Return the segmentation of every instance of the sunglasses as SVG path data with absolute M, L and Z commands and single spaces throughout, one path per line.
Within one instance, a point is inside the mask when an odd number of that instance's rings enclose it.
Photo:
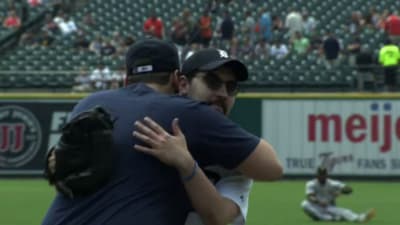
M 228 95 L 230 96 L 234 96 L 239 92 L 239 88 L 238 83 L 237 81 L 230 80 L 232 81 L 226 81 L 226 82 L 220 79 L 216 73 L 211 72 L 207 72 L 203 79 L 208 88 L 214 91 L 216 91 L 220 89 L 224 84 Z

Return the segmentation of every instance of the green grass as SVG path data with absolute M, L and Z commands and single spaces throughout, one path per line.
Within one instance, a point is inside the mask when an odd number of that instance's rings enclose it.
M 333 224 L 323 222 L 315 223 L 305 216 L 300 208 L 300 203 L 304 196 L 304 185 L 305 181 L 282 181 L 273 183 L 256 183 L 251 194 L 248 220 L 247 224 L 252 225 L 302 225 L 315 224 L 322 225 Z M 53 189 L 43 180 L 25 179 L 27 180 L 0 180 L 0 225 L 32 225 L 39 224 L 45 213 L 54 195 Z M 400 183 L 368 182 L 347 182 L 353 187 L 354 191 L 352 195 L 339 198 L 338 205 L 349 208 L 357 212 L 361 212 L 373 207 L 377 209 L 377 217 L 368 224 L 375 225 L 400 225 L 400 214 L 398 210 L 400 201 Z M 338 225 L 349 224 L 344 223 L 334 223 Z

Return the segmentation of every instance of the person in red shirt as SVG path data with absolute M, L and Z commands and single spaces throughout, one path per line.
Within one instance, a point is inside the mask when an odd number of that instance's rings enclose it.
M 157 17 L 155 13 L 151 13 L 153 14 L 144 22 L 144 24 L 143 28 L 145 33 L 158 38 L 161 39 L 163 39 L 164 33 L 164 28 L 163 23 L 161 19 Z
M 21 23 L 21 21 L 19 17 L 17 16 L 15 11 L 14 10 L 10 10 L 8 13 L 8 15 L 4 21 L 3 22 L 3 26 L 6 28 L 16 28 L 20 27 Z
M 202 40 L 203 47 L 207 48 L 212 38 L 212 33 L 211 22 L 212 24 L 211 18 L 209 15 L 208 11 L 205 11 L 199 20 L 200 31 L 200 35 Z
M 399 43 L 400 39 L 400 17 L 394 13 L 391 13 L 387 18 L 385 21 L 384 26 L 384 28 L 386 32 L 392 40 L 393 41 L 397 43 Z

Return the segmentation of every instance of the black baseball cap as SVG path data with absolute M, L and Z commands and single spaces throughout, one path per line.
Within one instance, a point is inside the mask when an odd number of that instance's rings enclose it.
M 178 53 L 176 47 L 172 44 L 168 42 L 155 39 L 145 39 L 137 42 L 130 47 L 126 54 L 126 64 L 127 76 L 140 75 L 149 73 L 170 72 L 179 69 L 179 58 Z
M 182 73 L 185 75 L 190 75 L 196 72 L 205 72 L 214 70 L 222 66 L 226 66 L 232 68 L 238 81 L 244 81 L 248 79 L 248 71 L 246 66 L 241 62 L 237 60 L 230 58 L 227 52 L 223 50 L 212 48 L 203 49 L 196 52 L 185 60 L 182 66 Z

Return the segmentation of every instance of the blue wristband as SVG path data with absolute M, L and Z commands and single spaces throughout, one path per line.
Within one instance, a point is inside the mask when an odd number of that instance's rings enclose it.
M 184 182 L 188 182 L 189 181 L 196 175 L 197 171 L 198 165 L 197 161 L 194 161 L 194 164 L 191 174 L 185 177 L 182 177 L 182 179 Z

